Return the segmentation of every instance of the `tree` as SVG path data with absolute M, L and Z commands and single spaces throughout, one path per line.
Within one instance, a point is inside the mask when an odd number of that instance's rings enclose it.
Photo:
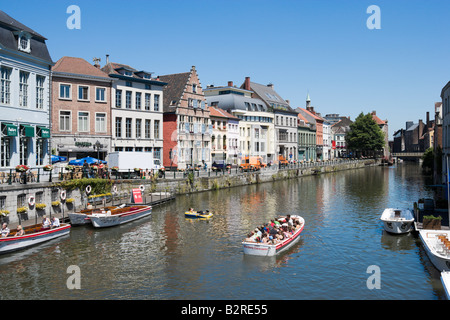
M 346 136 L 347 149 L 354 151 L 358 154 L 363 155 L 375 155 L 377 151 L 382 150 L 385 145 L 384 134 L 381 130 L 377 123 L 373 120 L 372 115 L 369 113 L 365 115 L 361 112 L 360 114 L 350 126 L 350 129 Z

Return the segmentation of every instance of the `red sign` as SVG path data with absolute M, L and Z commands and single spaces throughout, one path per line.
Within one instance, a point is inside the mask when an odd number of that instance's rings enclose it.
M 141 191 L 138 187 L 137 189 L 132 189 L 132 203 L 143 203 Z
M 336 142 L 334 139 L 332 142 L 332 149 L 336 149 Z

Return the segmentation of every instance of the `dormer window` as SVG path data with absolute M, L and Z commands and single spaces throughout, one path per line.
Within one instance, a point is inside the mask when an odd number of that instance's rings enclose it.
M 130 71 L 125 70 L 124 73 L 125 76 L 130 76 L 131 77 L 132 76 L 132 72 Z
M 29 53 L 31 50 L 30 44 L 30 40 L 31 36 L 27 33 L 23 32 L 20 32 L 18 35 L 18 50 Z

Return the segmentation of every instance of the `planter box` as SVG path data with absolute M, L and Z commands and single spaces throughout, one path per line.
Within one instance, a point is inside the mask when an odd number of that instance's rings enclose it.
M 423 229 L 441 230 L 441 219 L 434 219 L 424 218 L 423 221 Z

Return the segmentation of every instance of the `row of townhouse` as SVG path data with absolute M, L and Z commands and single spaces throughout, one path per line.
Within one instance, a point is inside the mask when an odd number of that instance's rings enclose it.
M 111 62 L 107 54 L 104 66 L 100 66 L 101 58 L 94 58 L 92 64 L 81 58 L 65 56 L 53 63 L 46 45 L 46 38 L 0 11 L 0 69 L 1 73 L 0 96 L 1 150 L 0 169 L 12 169 L 21 163 L 35 168 L 50 163 L 50 154 L 65 156 L 70 160 L 89 156 L 108 160 L 108 154 L 115 151 L 136 152 L 150 152 L 167 167 L 183 169 L 195 165 L 210 165 L 220 160 L 237 165 L 244 156 L 260 156 L 267 163 L 276 163 L 281 155 L 289 161 L 326 160 L 345 155 L 345 141 L 340 141 L 348 130 L 348 118 L 329 115 L 323 117 L 313 109 L 308 95 L 305 108 L 291 108 L 289 100 L 283 99 L 274 89 L 273 84 L 264 85 L 250 81 L 247 76 L 241 86 L 235 86 L 231 80 L 226 86 L 202 86 L 195 65 L 188 72 L 157 76 L 150 72 L 121 63 Z

